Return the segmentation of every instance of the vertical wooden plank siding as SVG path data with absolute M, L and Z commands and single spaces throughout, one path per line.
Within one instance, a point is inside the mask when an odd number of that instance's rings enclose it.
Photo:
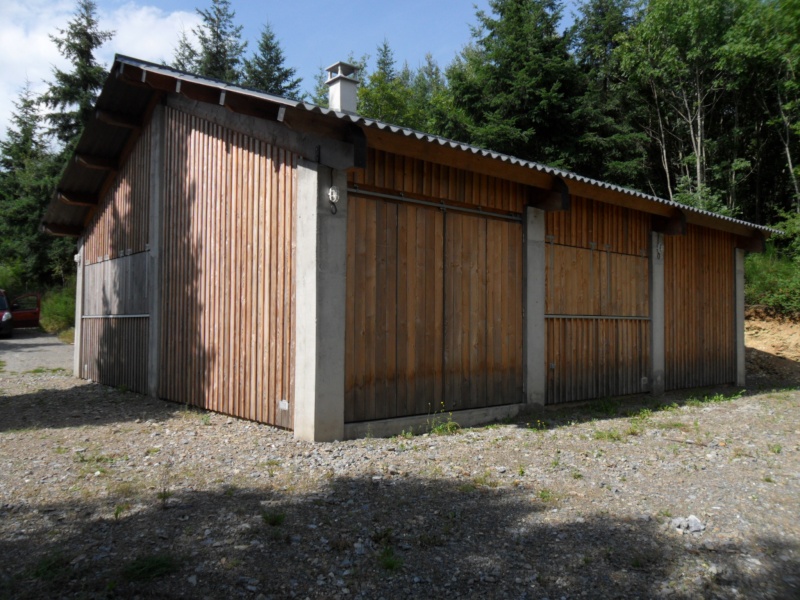
M 362 184 L 382 189 L 389 193 L 403 192 L 426 196 L 435 200 L 444 200 L 479 207 L 496 209 L 522 214 L 526 199 L 525 186 L 519 184 L 457 168 L 434 164 L 417 158 L 393 154 L 383 151 L 370 148 L 367 154 L 367 167 L 362 170 L 351 170 L 348 175 L 350 184 Z
M 113 386 L 123 386 L 133 391 L 147 393 L 148 320 L 146 251 L 149 232 L 149 210 L 151 129 L 149 123 L 144 129 L 134 149 L 120 169 L 111 187 L 101 202 L 86 229 L 84 247 L 85 266 L 80 355 L 80 377 Z
M 130 390 L 145 393 L 147 389 L 147 360 L 149 331 L 148 318 L 91 318 L 82 320 L 81 339 L 81 377 L 107 385 L 119 387 L 123 386 Z
M 515 403 L 522 399 L 522 228 L 519 222 L 502 221 L 410 204 L 371 199 L 351 194 L 348 199 L 348 233 L 345 386 L 345 423 Z M 388 169 L 383 175 L 397 175 L 396 169 Z
M 648 243 L 651 219 L 646 214 L 573 196 L 570 211 L 548 213 L 546 228 L 546 343 L 547 403 L 552 404 L 602 397 L 638 393 L 648 390 L 650 340 Z
M 166 159 L 163 244 L 161 352 L 164 359 L 158 388 L 161 397 L 287 428 L 293 427 L 294 342 L 293 338 L 295 303 L 294 270 L 296 183 L 297 157 L 286 150 L 170 108 L 166 110 Z
M 736 376 L 735 369 L 736 353 L 734 304 L 731 300 L 735 289 L 734 235 L 690 225 L 685 236 L 665 236 L 664 243 L 666 389 L 678 389 L 733 382 Z
M 144 129 L 134 149 L 120 169 L 111 188 L 100 204 L 86 230 L 85 263 L 89 264 L 146 250 L 149 228 L 149 196 L 151 132 L 149 124 Z

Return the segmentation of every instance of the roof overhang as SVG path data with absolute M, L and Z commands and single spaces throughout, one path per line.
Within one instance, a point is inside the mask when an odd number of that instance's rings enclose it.
M 568 210 L 572 194 L 644 212 L 653 215 L 653 230 L 670 235 L 684 234 L 687 223 L 733 233 L 740 237 L 738 246 L 750 250 L 762 249 L 765 237 L 781 231 L 702 210 L 558 169 L 443 138 L 347 113 L 339 112 L 185 73 L 165 66 L 117 55 L 97 102 L 95 111 L 78 142 L 73 158 L 66 166 L 43 218 L 43 229 L 55 235 L 79 235 L 112 185 L 119 166 L 124 163 L 156 106 L 170 94 L 177 94 L 198 102 L 213 104 L 244 115 L 282 123 L 296 132 L 307 132 L 347 142 L 354 146 L 352 167 L 365 167 L 367 147 L 415 157 L 520 183 L 532 187 L 530 205 L 548 210 Z M 319 161 L 319 156 L 306 156 L 310 160 Z

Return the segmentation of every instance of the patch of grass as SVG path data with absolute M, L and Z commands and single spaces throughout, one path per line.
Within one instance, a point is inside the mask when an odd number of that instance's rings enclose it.
M 201 424 L 205 426 L 210 426 L 211 424 L 211 414 L 209 413 L 203 413 L 200 418 Z
M 461 428 L 459 424 L 452 419 L 452 413 L 448 413 L 446 420 L 440 420 L 436 418 L 433 419 L 430 425 L 430 433 L 434 435 L 452 435 L 458 433 Z
M 69 579 L 72 573 L 71 559 L 63 553 L 57 551 L 46 555 L 40 559 L 32 569 L 30 574 L 35 579 L 50 582 L 65 581 Z
M 613 441 L 615 442 L 620 441 L 624 438 L 621 433 L 615 429 L 611 429 L 609 430 L 596 430 L 594 433 L 594 439 L 600 440 Z
M 768 447 L 769 451 L 775 454 L 780 454 L 782 450 L 782 448 L 781 444 L 780 444 L 774 443 L 776 444 L 769 444 Z
M 492 477 L 490 472 L 488 470 L 483 473 L 474 477 L 472 481 L 475 486 L 480 486 L 494 488 L 498 487 L 499 483 Z
M 775 483 L 775 480 L 770 475 L 766 475 L 765 477 L 764 475 L 763 481 L 767 483 Z
M 583 474 L 576 470 L 572 472 L 572 478 L 576 480 L 584 479 L 583 478 Z
M 463 493 L 467 493 L 475 491 L 477 487 L 474 483 L 470 482 L 466 483 L 463 483 L 459 485 L 457 489 L 461 492 Z
M 180 560 L 169 554 L 161 553 L 159 554 L 145 555 L 136 558 L 122 570 L 122 574 L 123 578 L 129 581 L 150 581 L 173 573 L 179 570 L 180 566 Z
M 690 427 L 683 422 L 677 421 L 667 421 L 665 422 L 657 423 L 656 426 L 661 429 L 671 429 L 686 430 Z
M 518 475 L 520 476 L 524 476 L 525 474 L 525 470 L 523 466 L 519 466 L 518 471 Z
M 410 439 L 414 437 L 413 429 L 405 430 L 404 428 L 397 437 L 399 438 L 406 439 Z
M 275 512 L 263 511 L 261 515 L 263 522 L 271 527 L 279 527 L 284 523 L 286 518 L 286 514 L 281 512 Z
M 549 425 L 545 422 L 538 419 L 531 422 L 526 423 L 526 427 L 533 430 L 541 432 L 547 430 Z
M 4 372 L 5 371 L 6 363 L 7 365 L 6 361 L 4 361 L 0 360 L 0 372 Z
M 389 571 L 395 571 L 400 569 L 403 564 L 403 560 L 399 557 L 395 555 L 394 549 L 390 546 L 385 546 L 381 552 L 379 559 L 380 565 L 385 569 Z
M 57 334 L 57 338 L 63 343 L 73 345 L 75 342 L 75 331 L 74 327 L 70 327 L 62 331 Z
M 76 279 L 73 275 L 67 280 L 67 284 L 63 287 L 54 289 L 47 292 L 42 299 L 40 325 L 47 333 L 59 333 L 74 326 L 76 290 Z
M 543 488 L 538 492 L 537 496 L 542 502 L 547 503 L 554 502 L 556 499 L 556 494 L 551 490 L 547 488 Z
M 114 520 L 119 520 L 119 519 L 125 511 L 129 510 L 131 506 L 130 503 L 125 502 L 115 506 L 114 515 Z

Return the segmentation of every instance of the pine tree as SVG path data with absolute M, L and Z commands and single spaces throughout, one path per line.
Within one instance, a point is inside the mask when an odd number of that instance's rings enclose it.
M 186 72 L 193 73 L 198 70 L 198 52 L 191 43 L 185 30 L 182 30 L 180 35 L 171 66 L 179 70 Z
M 386 39 L 377 49 L 376 70 L 368 76 L 359 89 L 358 94 L 359 105 L 358 112 L 364 116 L 403 126 L 407 110 L 408 88 L 410 72 L 407 66 L 399 74 L 396 68 L 394 54 Z
M 258 52 L 250 59 L 244 59 L 243 79 L 242 83 L 247 86 L 264 91 L 268 93 L 297 100 L 301 99 L 300 86 L 302 79 L 297 77 L 295 68 L 286 67 L 283 51 L 270 25 L 266 24 L 262 31 L 258 46 Z
M 195 29 L 199 44 L 196 61 L 196 74 L 230 83 L 238 83 L 242 77 L 240 68 L 247 43 L 241 41 L 242 26 L 234 25 L 235 12 L 231 9 L 229 0 L 212 0 L 212 4 L 209 10 L 196 10 L 203 20 L 202 25 Z
M 65 29 L 58 30 L 59 35 L 50 36 L 60 52 L 71 64 L 73 70 L 66 72 L 54 67 L 53 72 L 54 79 L 42 98 L 43 103 L 54 111 L 47 114 L 49 126 L 48 133 L 54 136 L 63 146 L 65 153 L 69 153 L 74 146 L 91 114 L 99 92 L 107 76 L 107 70 L 96 61 L 95 54 L 102 44 L 111 39 L 115 33 L 99 29 L 96 13 L 96 4 L 91 0 L 78 0 L 77 10 Z

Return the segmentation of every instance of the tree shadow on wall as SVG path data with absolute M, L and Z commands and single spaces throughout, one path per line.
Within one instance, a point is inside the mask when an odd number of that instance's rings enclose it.
M 700 597 L 797 598 L 800 548 L 796 540 L 759 538 L 747 546 L 733 541 L 712 544 L 668 531 L 652 520 L 618 518 L 600 513 L 573 518 L 557 498 L 545 501 L 522 488 L 496 489 L 453 481 L 412 478 L 334 477 L 316 493 L 284 492 L 270 485 L 266 473 L 260 473 L 266 483 L 245 489 L 221 486 L 218 491 L 193 492 L 117 486 L 105 497 L 64 504 L 8 505 L 0 506 L 0 597 L 35 598 L 52 595 L 171 597 L 186 594 L 195 597 L 363 597 L 415 597 L 522 598 L 595 596 L 623 598 L 669 597 L 683 599 Z

